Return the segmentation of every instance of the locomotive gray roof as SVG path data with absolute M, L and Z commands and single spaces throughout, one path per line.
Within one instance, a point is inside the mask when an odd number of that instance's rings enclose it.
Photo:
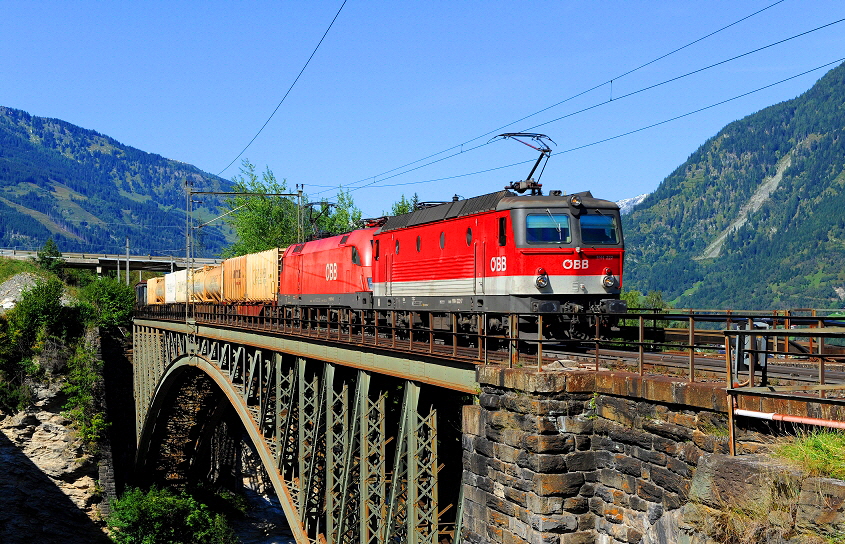
M 421 209 L 405 214 L 389 217 L 379 231 L 384 232 L 489 211 L 507 209 L 543 206 L 568 207 L 570 195 L 562 196 L 518 196 L 509 190 L 503 190 L 497 192 L 457 201 L 449 202 Z M 619 208 L 616 204 L 612 202 L 593 198 L 589 196 L 583 196 L 582 200 L 585 207 L 607 208 Z
M 515 193 L 505 190 L 466 199 L 446 203 L 421 209 L 405 214 L 389 217 L 386 223 L 381 228 L 382 232 L 449 219 L 481 212 L 495 210 L 502 199 L 509 196 L 515 196 Z

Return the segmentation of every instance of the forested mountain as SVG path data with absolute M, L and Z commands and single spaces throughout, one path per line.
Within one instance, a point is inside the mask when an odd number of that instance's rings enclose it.
M 193 166 L 126 146 L 104 135 L 59 120 L 32 116 L 22 111 L 0 106 L 0 247 L 37 249 L 52 235 L 62 251 L 77 251 L 123 253 L 127 236 L 133 254 L 168 254 L 184 252 L 185 238 L 185 179 L 193 181 L 197 190 L 227 190 L 231 182 L 203 172 Z M 223 227 L 211 226 L 202 229 L 198 255 L 217 255 L 226 243 Z M 215 201 L 206 197 L 197 217 L 217 215 Z
M 777 104 L 730 124 L 706 142 L 624 219 L 627 252 L 625 288 L 643 291 L 659 290 L 679 307 L 755 309 L 811 307 L 818 308 L 843 307 L 845 296 L 845 64 L 826 73 L 813 87 L 798 98 Z

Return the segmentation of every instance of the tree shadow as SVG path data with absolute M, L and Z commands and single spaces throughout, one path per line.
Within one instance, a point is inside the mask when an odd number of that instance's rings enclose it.
M 0 542 L 7 544 L 37 543 L 42 544 L 110 543 L 111 541 L 93 521 L 71 501 L 51 479 L 45 474 L 4 434 L 0 432 Z

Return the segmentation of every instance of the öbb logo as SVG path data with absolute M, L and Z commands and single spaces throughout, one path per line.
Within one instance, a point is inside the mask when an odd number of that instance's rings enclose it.
M 589 265 L 589 261 L 586 259 L 567 259 L 562 262 L 563 269 L 568 270 L 586 270 Z

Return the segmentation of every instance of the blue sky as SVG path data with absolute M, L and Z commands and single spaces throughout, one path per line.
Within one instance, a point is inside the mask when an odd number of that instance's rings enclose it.
M 267 165 L 290 185 L 303 182 L 312 198 L 333 198 L 337 185 L 351 188 L 377 181 L 351 194 L 366 216 L 377 216 L 402 195 L 418 194 L 422 200 L 445 200 L 456 194 L 467 197 L 494 191 L 528 174 L 530 163 L 441 181 L 425 182 L 536 159 L 536 152 L 513 141 L 496 142 L 388 180 L 382 173 L 468 141 L 464 150 L 489 140 L 484 134 L 613 78 L 612 95 L 617 97 L 832 22 L 845 17 L 845 2 L 786 0 L 745 21 L 629 75 L 617 76 L 776 2 L 764 1 L 464 1 L 392 2 L 349 0 L 300 80 L 259 137 L 243 155 L 262 169 Z M 0 104 L 40 116 L 53 117 L 104 133 L 123 143 L 219 174 L 254 136 L 284 95 L 341 5 L 341 1 L 215 2 L 113 2 L 4 0 L 0 48 Z M 845 57 L 845 22 L 676 81 L 531 130 L 548 134 L 557 144 L 542 180 L 545 188 L 573 192 L 590 189 L 595 196 L 615 200 L 648 192 L 725 124 L 805 91 L 832 66 L 671 123 L 580 150 L 567 150 L 640 128 L 719 102 Z M 501 130 L 520 131 L 610 99 L 610 84 Z M 220 174 L 228 179 L 237 173 L 237 163 Z

